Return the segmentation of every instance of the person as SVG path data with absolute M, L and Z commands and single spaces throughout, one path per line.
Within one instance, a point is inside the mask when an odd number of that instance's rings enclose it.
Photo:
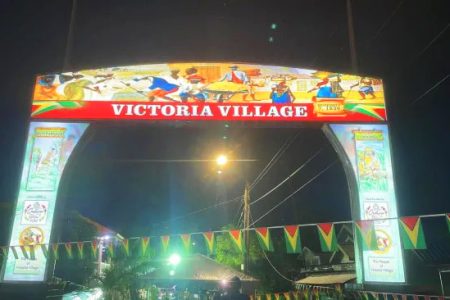
M 249 79 L 246 73 L 242 71 L 238 70 L 238 66 L 234 65 L 230 67 L 231 71 L 225 74 L 220 81 L 224 81 L 231 82 L 239 84 L 245 84 L 249 83 Z
M 236 276 L 235 276 L 229 280 L 227 285 L 225 289 L 225 294 L 219 297 L 215 297 L 214 300 L 250 300 L 249 296 L 241 292 L 241 288 L 242 286 L 240 278 Z
M 282 81 L 273 88 L 270 96 L 272 100 L 272 103 L 277 104 L 288 104 L 292 103 L 295 99 L 295 97 L 289 88 L 286 84 L 285 81 Z
M 317 90 L 316 98 L 337 98 L 337 94 L 333 92 L 330 81 L 328 77 L 326 77 L 321 80 L 323 81 L 318 82 L 315 87 L 307 91 L 309 93 L 313 91 Z
M 366 99 L 366 95 L 370 95 L 372 99 L 376 98 L 372 84 L 373 84 L 371 79 L 367 77 L 362 77 L 360 81 L 357 83 L 351 86 L 351 88 L 355 87 L 359 85 L 359 93 L 361 97 L 361 100 L 365 100 Z

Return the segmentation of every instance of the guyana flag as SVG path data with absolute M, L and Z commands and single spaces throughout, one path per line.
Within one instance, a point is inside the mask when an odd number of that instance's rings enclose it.
M 317 226 L 321 247 L 322 251 L 325 252 L 333 252 L 338 250 L 338 246 L 335 232 L 334 225 L 333 223 L 320 223 L 322 224 L 317 224 Z
M 205 232 L 203 233 L 203 237 L 204 237 L 207 250 L 208 254 L 208 255 L 212 255 L 214 253 L 215 249 L 215 243 L 214 232 L 210 231 L 211 232 Z
M 361 246 L 363 251 L 372 250 L 378 250 L 377 240 L 374 226 L 374 222 L 370 220 L 361 220 L 359 221 L 355 221 L 355 231 L 358 241 L 359 245 Z
M 80 259 L 83 259 L 84 257 L 84 243 L 82 242 L 77 242 L 76 246 L 77 244 L 78 255 Z
M 293 254 L 294 253 L 301 253 L 302 249 L 301 248 L 300 234 L 299 227 L 298 225 L 290 225 L 284 227 L 285 244 L 286 244 L 287 253 Z
M 283 295 L 285 300 L 291 300 L 291 293 L 289 292 L 284 292 Z
M 281 300 L 281 294 L 279 293 L 274 293 L 274 296 L 275 300 Z
M 51 244 L 52 252 L 53 259 L 58 260 L 59 258 L 59 244 L 55 243 L 56 244 Z
M 299 300 L 301 299 L 301 295 L 299 291 L 295 291 L 294 290 L 293 295 L 294 300 Z
M 29 259 L 28 253 L 26 247 L 27 246 L 19 246 L 19 247 L 21 250 L 22 254 L 24 258 Z
M 150 238 L 148 237 L 142 237 L 141 240 L 141 254 L 142 256 L 146 256 L 148 254 L 148 250 L 150 242 Z
M 309 290 L 307 287 L 303 292 L 303 299 L 308 300 L 309 300 Z
M 113 258 L 115 255 L 115 246 L 113 242 L 112 241 L 108 243 L 107 246 L 107 251 L 110 257 Z
M 93 240 L 90 244 L 91 247 L 90 247 L 92 258 L 97 258 L 99 246 L 99 244 L 97 240 Z
M 19 255 L 18 254 L 15 246 L 11 246 L 10 248 L 13 254 L 15 259 L 19 259 Z
M 169 247 L 170 240 L 170 236 L 168 235 L 163 236 L 159 237 L 161 238 L 161 242 L 163 253 L 166 253 Z
M 183 246 L 185 252 L 188 253 L 190 252 L 191 244 L 191 234 L 181 234 L 180 236 Z
M 450 213 L 447 213 L 446 216 L 447 223 L 449 231 L 450 231 Z
M 403 217 L 399 219 L 400 223 L 400 231 L 403 247 L 405 249 L 426 249 L 426 244 L 420 217 Z
M 241 230 L 231 230 L 230 229 L 229 234 L 233 242 L 236 247 L 236 249 L 242 253 L 245 253 L 246 249 L 245 248 L 245 244 L 243 239 L 243 235 Z
M 66 252 L 67 258 L 72 259 L 73 259 L 72 243 L 68 242 L 66 243 L 64 243 L 64 245 Z
M 271 252 L 273 252 L 274 251 L 272 242 L 270 234 L 270 230 L 266 227 L 262 227 L 260 228 L 255 228 L 255 229 L 259 243 L 261 247 L 264 251 Z
M 0 246 L 2 253 L 3 257 L 7 257 L 8 252 L 8 248 L 6 246 L 2 246 L 1 248 Z
M 128 239 L 125 239 L 121 240 L 121 242 L 122 248 L 126 256 L 128 257 L 130 256 L 130 252 L 129 241 Z
M 274 299 L 273 295 L 268 293 L 268 294 L 265 295 L 265 299 L 268 300 L 274 300 Z
M 46 259 L 47 257 L 48 259 L 48 246 L 45 244 L 41 244 L 38 246 L 40 246 L 42 253 Z

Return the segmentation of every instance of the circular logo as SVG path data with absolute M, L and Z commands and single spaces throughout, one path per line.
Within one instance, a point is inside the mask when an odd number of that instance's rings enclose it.
M 33 245 L 42 244 L 44 241 L 44 233 L 42 229 L 38 227 L 31 226 L 26 228 L 20 233 L 19 238 L 19 244 L 22 246 L 29 246 Z
M 377 228 L 376 233 L 378 249 L 374 252 L 381 254 L 384 254 L 388 252 L 392 246 L 392 239 L 389 234 L 385 231 Z
M 34 201 L 36 202 L 30 203 L 24 208 L 23 219 L 26 222 L 30 224 L 40 224 L 45 223 L 47 214 L 47 205 L 38 201 Z

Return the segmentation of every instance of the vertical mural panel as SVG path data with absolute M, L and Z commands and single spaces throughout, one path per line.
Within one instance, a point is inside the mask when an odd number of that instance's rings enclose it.
M 383 124 L 376 125 L 346 124 L 332 124 L 330 127 L 351 164 L 357 182 L 357 198 L 359 203 L 352 207 L 358 207 L 359 212 L 356 216 L 362 220 L 393 218 L 398 217 L 392 166 L 388 127 Z M 400 242 L 397 220 L 379 220 L 375 222 L 378 250 L 374 251 L 362 251 L 362 265 L 360 261 L 356 264 L 363 267 L 364 282 L 405 282 L 403 255 Z
M 26 251 L 30 251 L 31 247 L 35 247 L 35 259 L 26 258 L 21 251 L 18 251 L 19 259 L 15 258 L 11 250 L 3 267 L 3 281 L 27 281 L 36 282 L 45 280 L 47 260 L 40 248 L 41 243 L 48 246 L 52 230 L 52 225 L 59 182 L 65 166 L 73 150 L 88 126 L 86 123 L 64 123 L 42 122 L 32 122 L 29 129 L 20 186 L 9 246 L 14 247 L 22 246 Z

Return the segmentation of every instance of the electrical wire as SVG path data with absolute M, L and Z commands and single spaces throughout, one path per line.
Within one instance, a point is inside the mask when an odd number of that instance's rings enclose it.
M 312 160 L 318 155 L 319 155 L 322 150 L 322 148 L 309 158 L 299 167 L 287 177 L 282 181 L 278 184 L 263 195 L 254 201 L 249 204 L 252 205 L 258 202 L 263 199 L 274 191 L 282 185 L 296 174 L 302 169 Z
M 296 139 L 300 133 L 301 132 L 297 132 L 297 133 L 287 140 L 286 141 L 275 154 L 272 158 L 259 174 L 255 179 L 250 186 L 250 191 L 257 185 L 273 166 L 281 157 L 286 151 L 289 147 Z
M 253 226 L 259 221 L 265 217 L 277 208 L 288 200 L 298 192 L 301 190 L 330 168 L 336 163 L 335 159 L 333 162 L 329 164 L 326 168 L 322 170 L 312 178 L 305 183 L 292 193 L 279 202 L 255 221 L 247 227 L 247 229 Z

